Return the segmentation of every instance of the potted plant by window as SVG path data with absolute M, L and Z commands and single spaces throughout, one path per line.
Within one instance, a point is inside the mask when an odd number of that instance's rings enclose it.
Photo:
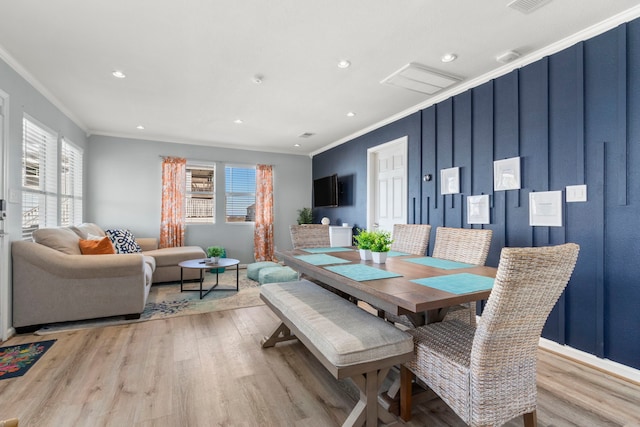
M 312 209 L 307 207 L 298 210 L 298 216 L 297 221 L 298 225 L 307 224 L 311 224 L 313 221 L 313 216 Z
M 390 246 L 393 241 L 391 238 L 390 232 L 382 230 L 377 230 L 372 232 L 373 234 L 371 245 L 371 253 L 373 262 L 376 263 L 381 264 L 386 262 L 387 255 L 390 249 Z
M 219 260 L 219 259 L 224 253 L 224 248 L 223 248 L 219 246 L 212 246 L 207 248 L 207 255 L 210 259 L 210 262 L 214 264 L 218 264 Z
M 354 238 L 356 245 L 359 250 L 361 260 L 371 260 L 371 254 L 372 232 L 361 229 L 357 229 L 357 234 Z

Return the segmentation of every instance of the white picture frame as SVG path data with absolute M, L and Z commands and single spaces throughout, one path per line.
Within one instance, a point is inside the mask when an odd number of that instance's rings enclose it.
M 476 195 L 467 197 L 467 224 L 490 224 L 490 204 L 489 195 Z
M 494 161 L 494 191 L 500 191 L 517 189 L 521 188 L 520 157 L 514 157 L 506 159 Z
M 459 167 L 451 167 L 453 168 L 441 169 L 441 195 L 450 194 L 456 194 L 460 193 Z
M 533 192 L 529 193 L 529 210 L 530 226 L 562 226 L 562 191 L 548 191 L 546 192 Z

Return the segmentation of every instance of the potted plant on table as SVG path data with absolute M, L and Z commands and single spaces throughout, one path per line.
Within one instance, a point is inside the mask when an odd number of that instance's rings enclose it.
M 212 246 L 207 248 L 207 255 L 210 259 L 210 262 L 214 264 L 218 264 L 219 260 L 219 259 L 224 253 L 224 248 L 223 248 L 219 246 Z
M 371 247 L 373 232 L 366 230 L 361 229 L 357 229 L 358 234 L 354 238 L 357 247 L 359 250 L 361 260 L 371 260 Z
M 311 208 L 305 207 L 303 208 L 298 210 L 298 216 L 297 221 L 298 225 L 307 224 L 311 224 L 313 221 L 313 213 Z
M 376 263 L 381 264 L 386 262 L 387 255 L 390 250 L 390 247 L 393 242 L 390 232 L 382 230 L 377 230 L 372 232 L 371 253 L 373 262 Z

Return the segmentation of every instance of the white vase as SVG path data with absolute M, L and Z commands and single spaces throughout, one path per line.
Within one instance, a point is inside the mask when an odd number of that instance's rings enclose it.
M 387 259 L 388 252 L 371 252 L 372 259 L 374 263 L 381 264 L 386 262 L 386 257 Z
M 360 256 L 361 260 L 371 260 L 371 251 L 368 249 L 359 249 Z
M 220 257 L 210 257 L 210 263 L 214 264 L 218 264 L 219 260 Z

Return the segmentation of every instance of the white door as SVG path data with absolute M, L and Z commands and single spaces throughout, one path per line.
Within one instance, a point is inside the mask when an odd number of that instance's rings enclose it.
M 368 202 L 367 225 L 369 229 L 380 229 L 392 231 L 394 224 L 403 224 L 407 222 L 407 136 L 375 147 L 368 150 Z

